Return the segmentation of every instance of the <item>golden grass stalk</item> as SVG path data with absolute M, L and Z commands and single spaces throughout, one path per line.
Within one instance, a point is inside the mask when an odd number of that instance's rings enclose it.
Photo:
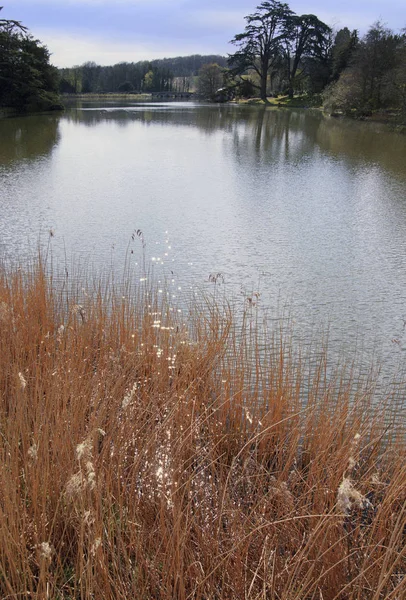
M 0 598 L 213 599 L 399 599 L 405 597 L 406 471 L 404 436 L 404 409 L 390 394 L 377 405 L 373 382 L 357 383 L 344 368 L 329 373 L 325 354 L 321 353 L 316 365 L 295 353 L 290 340 L 275 334 L 265 342 L 251 326 L 235 327 L 231 310 L 212 304 L 191 310 L 187 322 L 145 283 L 118 291 L 100 283 L 85 295 L 52 280 L 40 263 L 30 270 L 0 271 Z M 405 397 L 405 389 L 398 391 L 398 400 Z

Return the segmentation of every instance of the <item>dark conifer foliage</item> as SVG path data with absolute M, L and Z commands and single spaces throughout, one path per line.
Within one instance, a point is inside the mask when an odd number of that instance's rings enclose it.
M 50 55 L 48 50 L 40 41 L 35 39 L 19 21 L 0 19 L 0 106 L 14 108 L 20 111 L 28 111 L 49 110 L 61 107 L 58 96 L 59 77 L 56 69 L 49 63 Z
M 261 99 L 266 101 L 269 92 L 275 87 L 273 79 L 277 81 L 278 92 L 284 87 L 291 97 L 309 74 L 306 70 L 306 59 L 312 59 L 313 65 L 317 61 L 321 65 L 328 60 L 331 35 L 330 27 L 311 14 L 299 16 L 294 13 L 287 4 L 274 0 L 261 2 L 254 13 L 245 17 L 246 25 L 244 32 L 236 35 L 230 42 L 237 47 L 237 51 L 229 57 L 229 65 L 236 76 L 252 71 L 258 80 L 252 80 L 252 84 L 259 90 Z

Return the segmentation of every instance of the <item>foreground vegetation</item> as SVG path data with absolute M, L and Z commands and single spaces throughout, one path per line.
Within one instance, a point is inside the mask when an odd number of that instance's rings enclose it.
M 80 283 L 67 290 L 67 278 L 54 281 L 39 265 L 27 271 L 0 272 L 0 479 L 0 594 L 1 598 L 229 599 L 401 599 L 405 593 L 406 465 L 404 439 L 404 411 L 391 394 L 375 408 L 372 380 L 357 384 L 343 368 L 327 378 L 325 352 L 315 364 L 295 356 L 290 341 L 275 334 L 263 348 L 248 316 L 253 314 L 256 298 L 247 299 L 244 322 L 236 329 L 229 310 L 208 302 L 204 310 L 192 306 L 187 321 L 143 280 L 134 291 L 124 284 L 115 294 L 111 283 L 96 282 L 92 290 L 82 291 Z

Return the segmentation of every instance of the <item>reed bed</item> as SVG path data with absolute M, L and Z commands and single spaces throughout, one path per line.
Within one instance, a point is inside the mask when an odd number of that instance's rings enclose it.
M 372 379 L 354 382 L 350 368 L 338 367 L 333 374 L 326 367 L 326 353 L 322 351 L 316 365 L 295 351 L 289 338 L 269 332 L 266 345 L 247 321 L 236 326 L 231 309 L 214 302 L 191 306 L 187 319 L 147 282 L 116 292 L 111 284 L 96 283 L 85 296 L 78 285 L 67 291 L 66 282 L 55 282 L 40 262 L 27 270 L 2 269 L 0 275 L 0 598 L 5 599 L 196 599 L 287 600 L 402 599 L 406 597 L 406 471 L 402 388 L 377 400 Z

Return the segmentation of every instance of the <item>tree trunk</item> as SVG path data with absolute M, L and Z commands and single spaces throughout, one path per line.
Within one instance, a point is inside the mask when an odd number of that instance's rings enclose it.
M 267 100 L 267 73 L 261 75 L 261 82 L 260 95 L 261 99 L 266 102 Z
M 296 75 L 297 70 L 299 65 L 299 56 L 302 54 L 297 54 L 294 58 L 292 66 L 290 63 L 290 56 L 287 64 L 288 70 L 288 97 L 292 100 L 294 96 L 293 81 Z
M 261 62 L 261 72 L 260 91 L 260 95 L 261 99 L 265 102 L 267 102 L 267 80 L 269 64 L 269 60 L 267 56 L 263 56 Z

